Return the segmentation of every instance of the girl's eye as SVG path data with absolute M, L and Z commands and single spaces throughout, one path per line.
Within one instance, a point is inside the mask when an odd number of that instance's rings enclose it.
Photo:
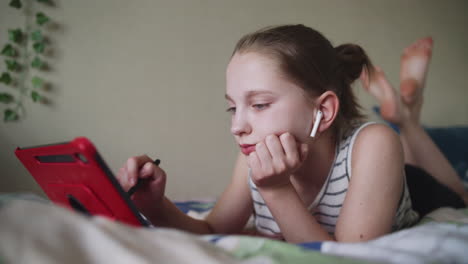
M 262 110 L 268 107 L 270 105 L 268 104 L 255 104 L 252 106 L 258 110 Z
M 230 113 L 232 114 L 235 113 L 236 109 L 235 107 L 230 107 L 225 111 Z

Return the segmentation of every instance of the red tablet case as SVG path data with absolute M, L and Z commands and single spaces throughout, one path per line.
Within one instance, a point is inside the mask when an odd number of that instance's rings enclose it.
M 47 195 L 54 203 L 91 215 L 101 215 L 135 226 L 149 226 L 150 224 L 143 215 L 141 215 L 130 199 L 129 195 L 124 191 L 90 140 L 84 137 L 79 137 L 70 142 L 16 149 L 15 154 L 27 169 Z

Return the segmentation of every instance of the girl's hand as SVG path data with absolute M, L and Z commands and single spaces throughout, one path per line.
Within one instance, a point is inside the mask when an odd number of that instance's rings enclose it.
M 270 135 L 265 138 L 265 140 L 257 144 L 254 152 L 250 153 L 247 160 L 252 173 L 252 179 L 259 188 L 279 187 L 290 183 L 290 175 L 296 171 L 302 164 L 307 156 L 308 148 L 308 144 L 297 144 L 293 136 L 289 133 L 284 133 L 279 136 L 274 135 Z
M 166 173 L 158 166 L 153 163 L 153 160 L 146 155 L 138 156 L 129 158 L 124 165 L 118 172 L 117 178 L 122 187 L 126 192 L 137 183 L 139 179 L 143 181 L 131 198 L 139 209 L 145 214 L 145 211 L 154 210 L 157 206 L 162 204 L 164 196 L 166 180 Z

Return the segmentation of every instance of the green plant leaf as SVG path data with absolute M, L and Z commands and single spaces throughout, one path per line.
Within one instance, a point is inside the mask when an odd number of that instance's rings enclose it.
M 19 9 L 22 7 L 22 4 L 20 0 L 11 0 L 9 4 L 9 6 Z
M 44 61 L 43 61 L 37 56 L 35 57 L 34 58 L 31 63 L 31 67 L 33 68 L 40 69 L 45 65 Z
M 41 26 L 48 22 L 51 19 L 48 16 L 41 12 L 37 13 L 36 14 L 36 23 Z
M 11 41 L 18 44 L 21 42 L 23 35 L 23 33 L 21 29 L 10 29 L 8 30 L 9 40 Z
M 31 97 L 34 102 L 36 102 L 40 101 L 42 97 L 40 95 L 37 91 L 32 91 L 31 93 Z
M 2 50 L 1 54 L 7 56 L 13 57 L 17 55 L 17 53 L 13 46 L 10 44 L 6 44 Z
M 43 84 L 44 84 L 44 80 L 42 78 L 35 76 L 31 79 L 31 82 L 33 86 L 33 87 L 37 89 L 42 88 Z
M 6 65 L 8 70 L 11 71 L 18 71 L 20 69 L 20 65 L 17 61 L 13 60 L 7 60 L 9 59 L 5 60 Z
M 43 53 L 45 49 L 45 43 L 43 42 L 35 42 L 33 45 L 33 49 L 34 49 L 36 53 Z
M 10 109 L 5 109 L 4 112 L 4 121 L 6 122 L 11 121 L 15 121 L 19 119 L 19 117 L 18 115 L 14 110 Z
M 33 31 L 31 34 L 31 39 L 35 42 L 41 42 L 45 39 L 44 38 L 42 34 L 41 30 L 38 29 L 38 30 Z
M 7 72 L 3 72 L 1 76 L 0 77 L 0 83 L 6 83 L 4 84 L 8 85 L 12 82 L 12 78 L 10 74 Z
M 3 103 L 7 104 L 11 103 L 14 99 L 14 98 L 11 94 L 7 93 L 0 93 L 0 102 Z

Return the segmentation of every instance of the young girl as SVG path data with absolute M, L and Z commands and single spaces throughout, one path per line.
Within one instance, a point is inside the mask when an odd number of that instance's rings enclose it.
M 405 102 L 396 105 L 397 99 L 389 99 L 389 85 L 383 87 L 384 77 L 378 70 L 375 78 L 371 64 L 363 49 L 356 45 L 347 44 L 334 47 L 321 33 L 302 25 L 287 25 L 267 28 L 245 36 L 237 43 L 226 72 L 226 97 L 231 115 L 231 130 L 240 149 L 231 182 L 205 220 L 196 220 L 182 213 L 164 194 L 166 174 L 145 155 L 130 158 L 119 172 L 118 179 L 126 191 L 136 184 L 138 178 L 149 179 L 132 197 L 137 206 L 155 225 L 174 227 L 201 234 L 214 233 L 240 233 L 250 217 L 254 213 L 256 231 L 261 234 L 295 243 L 322 240 L 330 240 L 356 242 L 372 239 L 415 223 L 419 216 L 412 208 L 405 176 L 404 159 L 419 160 L 419 154 L 414 154 L 411 141 L 424 131 L 417 127 L 409 138 L 402 132 L 403 147 L 398 135 L 386 125 L 361 122 L 363 117 L 351 89 L 351 84 L 363 73 L 362 79 L 367 89 L 381 101 L 383 110 L 391 109 L 399 120 L 416 119 L 421 107 L 419 100 L 424 78 L 414 78 L 420 72 L 408 71 L 404 80 L 417 79 L 405 86 Z M 464 193 L 456 180 L 442 174 L 440 180 L 459 193 Z M 433 159 L 446 161 L 441 155 L 434 155 Z M 404 155 L 403 151 L 410 151 L 411 155 Z M 422 67 L 424 75 L 427 67 Z

